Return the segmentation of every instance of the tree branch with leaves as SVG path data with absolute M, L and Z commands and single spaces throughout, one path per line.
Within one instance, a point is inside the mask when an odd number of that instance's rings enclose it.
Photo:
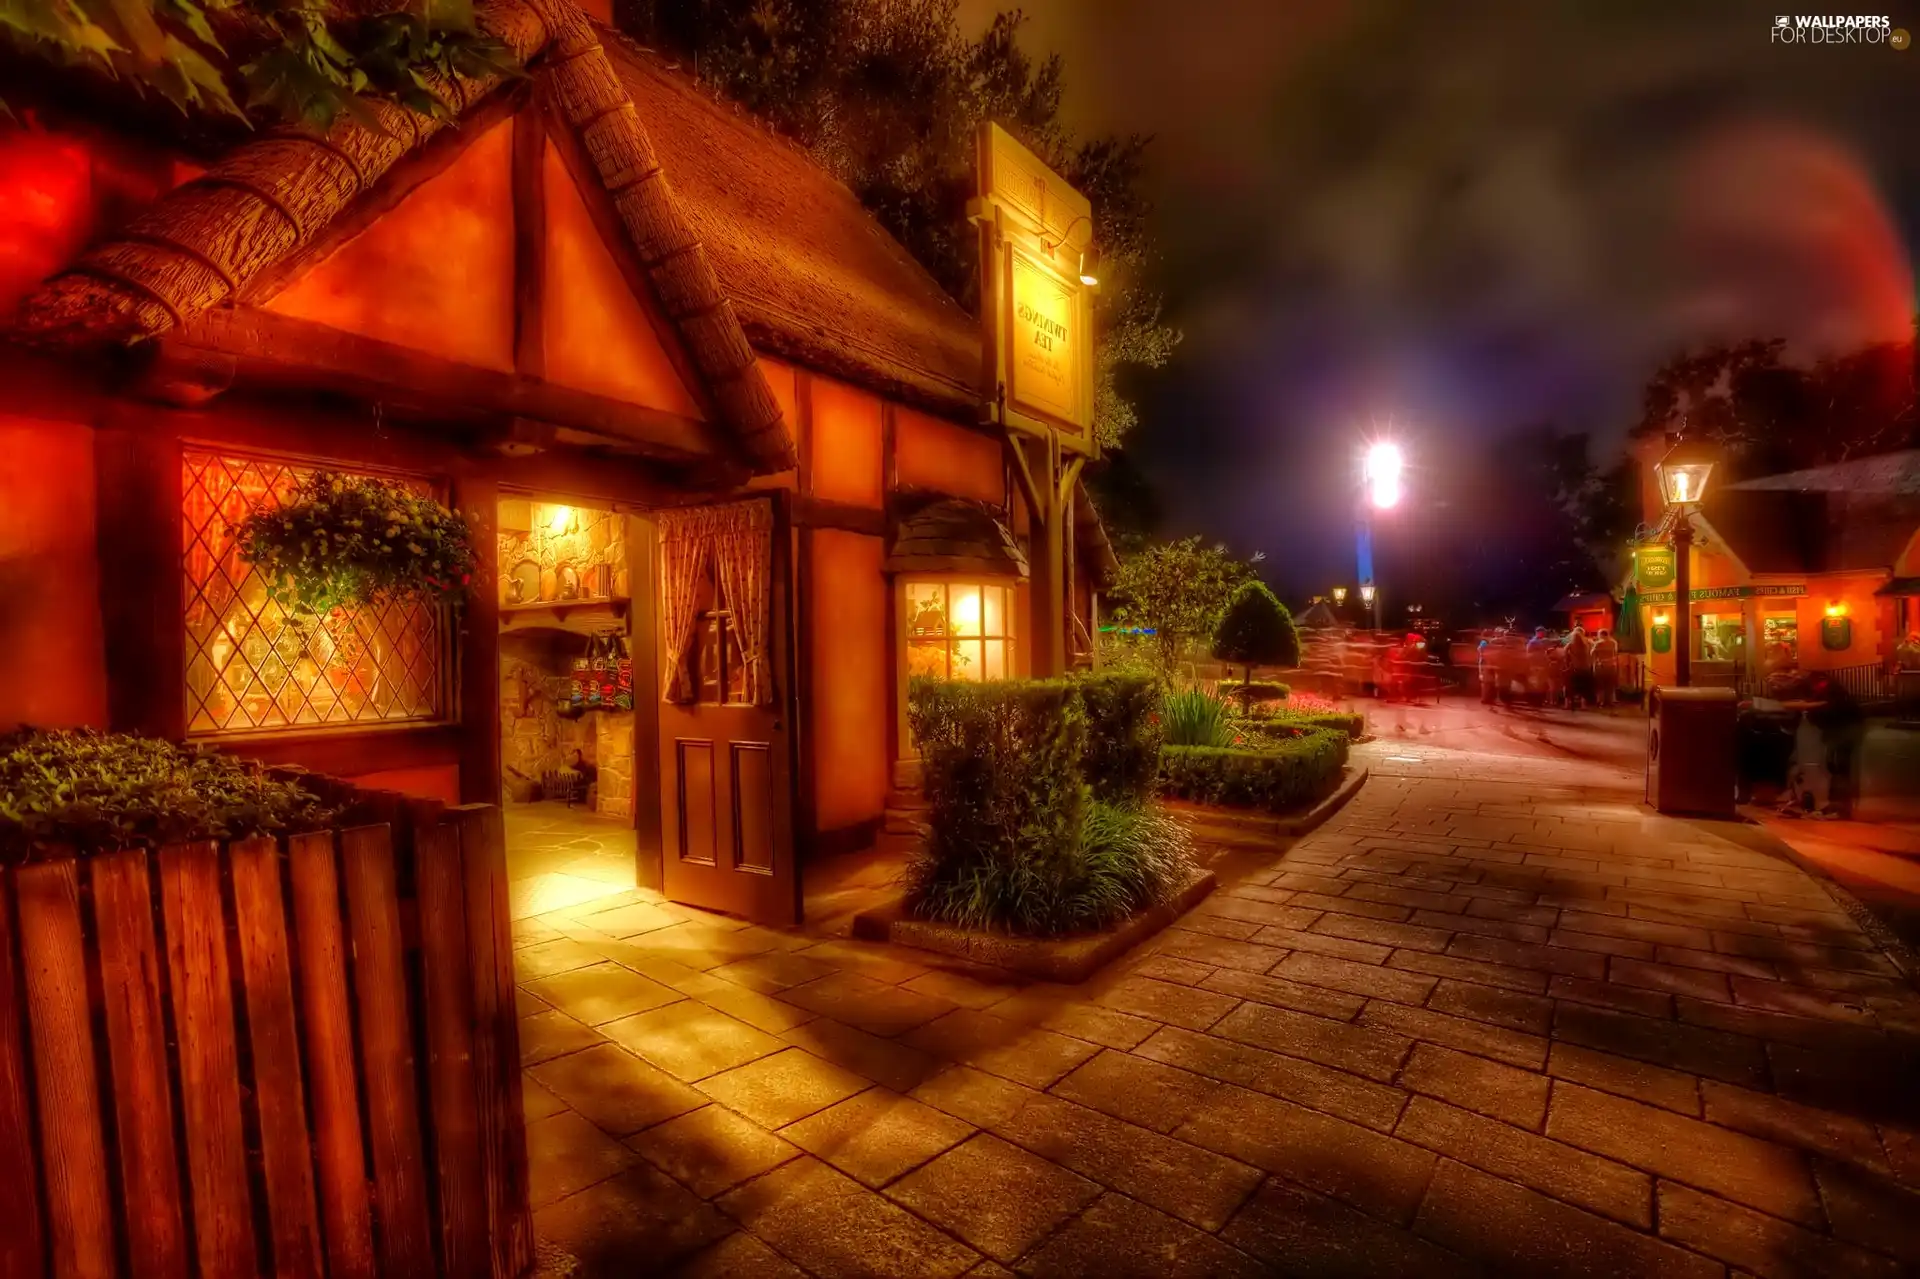
M 452 109 L 432 88 L 431 76 L 518 74 L 518 68 L 509 50 L 477 25 L 472 0 L 420 0 L 385 8 L 315 0 L 0 0 L 0 41 L 29 56 L 101 74 L 145 96 L 157 96 L 187 114 L 226 116 L 250 123 L 293 123 L 324 132 L 343 113 L 371 129 L 380 127 L 368 103 L 385 100 L 440 119 Z

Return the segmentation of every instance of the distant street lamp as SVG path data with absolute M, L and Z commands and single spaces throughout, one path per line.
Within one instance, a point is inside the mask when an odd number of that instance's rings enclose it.
M 1344 606 L 1347 595 L 1347 588 L 1343 586 L 1337 586 L 1332 589 L 1331 595 L 1336 606 Z
M 1656 466 L 1656 476 L 1664 501 L 1674 513 L 1673 541 L 1675 564 L 1675 612 L 1678 643 L 1675 648 L 1675 685 L 1682 687 L 1689 685 L 1692 641 L 1690 610 L 1690 554 L 1693 538 L 1690 509 L 1702 500 L 1718 456 L 1710 445 L 1700 441 L 1681 439 Z
M 1362 456 L 1361 477 L 1365 493 L 1356 512 L 1356 556 L 1362 602 L 1372 610 L 1374 630 L 1380 627 L 1380 600 L 1373 581 L 1372 526 L 1374 512 L 1390 510 L 1398 505 L 1404 495 L 1405 456 L 1401 446 L 1389 440 L 1376 440 L 1367 446 Z

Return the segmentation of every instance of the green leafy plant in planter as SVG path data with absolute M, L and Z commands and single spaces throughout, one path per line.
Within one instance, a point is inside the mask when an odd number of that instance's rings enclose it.
M 127 734 L 23 729 L 0 737 L 0 862 L 17 862 L 57 850 L 87 854 L 205 839 L 230 839 L 324 828 L 337 812 L 297 782 L 270 777 L 256 765 L 206 750 Z
M 1109 676 L 1080 680 L 964 682 L 916 679 L 910 691 L 909 717 L 923 760 L 930 837 L 908 870 L 906 903 L 913 916 L 968 928 L 1044 937 L 1105 928 L 1148 906 L 1171 900 L 1188 882 L 1192 858 L 1186 830 L 1149 803 L 1158 756 L 1154 682 L 1143 676 Z
M 235 529 L 242 559 L 260 569 L 273 599 L 295 614 L 322 615 L 344 606 L 375 603 L 401 596 L 421 596 L 438 603 L 456 604 L 465 599 L 476 563 L 468 520 L 442 504 L 399 483 L 373 477 L 318 471 L 305 476 L 280 508 L 256 510 Z
M 1182 746 L 1228 747 L 1235 743 L 1235 734 L 1230 721 L 1229 707 L 1225 701 L 1197 687 L 1167 694 L 1163 700 L 1162 713 L 1166 744 Z

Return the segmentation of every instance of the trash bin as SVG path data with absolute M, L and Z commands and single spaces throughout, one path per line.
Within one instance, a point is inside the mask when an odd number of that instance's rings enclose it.
M 1660 812 L 1734 817 L 1737 785 L 1737 694 L 1729 688 L 1660 688 L 1654 690 L 1648 698 L 1650 725 L 1647 767 L 1647 801 Z

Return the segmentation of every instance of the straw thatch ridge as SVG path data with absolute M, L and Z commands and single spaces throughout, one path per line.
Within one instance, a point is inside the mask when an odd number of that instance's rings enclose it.
M 450 125 L 389 103 L 370 105 L 380 127 L 373 130 L 343 118 L 323 137 L 287 128 L 238 147 L 203 175 L 168 194 L 112 239 L 93 248 L 26 299 L 19 314 L 19 336 L 59 348 L 127 342 L 158 336 L 211 307 L 230 301 L 259 273 L 314 241 L 328 224 L 404 155 Z M 525 62 L 546 45 L 547 32 L 537 11 L 519 0 L 501 0 L 479 12 L 480 24 Z M 457 115 L 498 85 L 500 77 L 433 77 L 429 83 Z
M 54 347 L 120 344 L 160 336 L 207 309 L 232 301 L 262 271 L 312 243 L 332 221 L 404 156 L 450 123 L 377 103 L 378 130 L 342 119 L 323 137 L 286 129 L 239 147 L 202 176 L 171 192 L 124 230 L 42 285 L 21 307 L 18 336 Z M 577 132 L 640 255 L 663 310 L 675 325 L 716 404 L 755 469 L 772 473 L 797 465 L 781 410 L 698 239 L 691 233 L 655 157 L 652 142 L 592 26 L 572 0 L 496 0 L 478 9 L 478 21 L 526 64 L 545 52 L 545 71 L 568 125 Z M 431 85 L 458 115 L 499 85 L 499 77 L 434 78 Z
M 632 99 L 602 45 L 595 27 L 570 0 L 533 0 L 550 27 L 547 73 L 556 103 L 568 125 L 575 130 L 630 235 L 664 312 L 677 326 L 724 417 L 733 425 L 750 460 L 762 471 L 790 470 L 797 464 L 793 444 L 778 403 L 700 241 L 689 228 Z

